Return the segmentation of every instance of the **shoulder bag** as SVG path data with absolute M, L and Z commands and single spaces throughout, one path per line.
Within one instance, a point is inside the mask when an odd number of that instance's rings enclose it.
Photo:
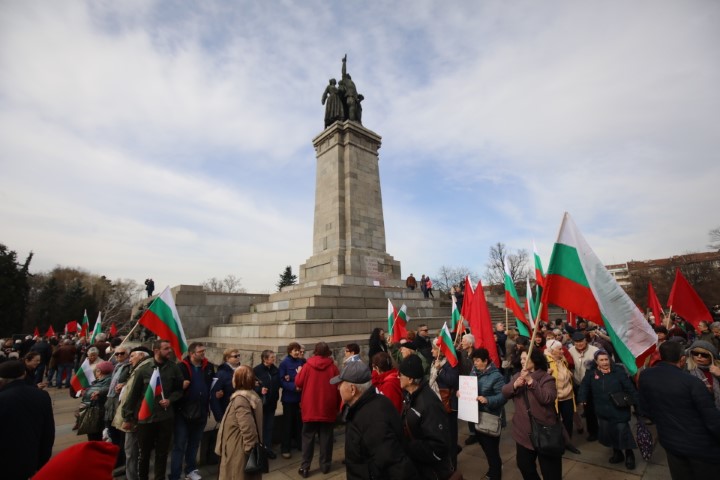
M 101 408 L 96 401 L 92 401 L 90 405 L 80 409 L 77 415 L 77 434 L 80 435 L 94 434 L 102 432 L 103 428 L 101 413 Z
M 252 405 L 249 400 L 245 399 L 249 404 L 255 424 L 258 440 L 248 455 L 248 459 L 244 468 L 244 472 L 248 474 L 268 473 L 269 467 L 266 456 L 266 451 L 264 446 L 260 440 L 260 434 Z
M 485 412 L 479 411 L 479 422 L 475 426 L 476 431 L 489 436 L 494 437 L 499 437 L 501 433 L 501 420 L 500 416 Z
M 562 456 L 565 448 L 565 443 L 563 433 L 563 426 L 558 416 L 554 425 L 543 425 L 537 422 L 530 412 L 530 408 L 526 386 L 524 393 L 524 398 L 527 408 L 527 412 L 530 423 L 531 431 L 529 436 L 534 449 L 539 454 L 551 456 Z
M 628 408 L 634 405 L 634 401 L 632 396 L 625 392 L 621 391 L 619 392 L 614 392 L 609 394 L 610 399 L 613 405 L 617 408 Z

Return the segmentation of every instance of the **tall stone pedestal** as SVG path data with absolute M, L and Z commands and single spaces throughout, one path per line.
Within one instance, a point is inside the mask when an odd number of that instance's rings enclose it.
M 378 153 L 381 143 L 381 137 L 356 122 L 335 122 L 313 140 L 317 159 L 316 188 L 314 217 L 313 254 L 300 268 L 300 284 L 307 286 L 320 285 L 355 285 L 400 287 L 404 284 L 401 280 L 400 263 L 387 253 L 378 160 Z

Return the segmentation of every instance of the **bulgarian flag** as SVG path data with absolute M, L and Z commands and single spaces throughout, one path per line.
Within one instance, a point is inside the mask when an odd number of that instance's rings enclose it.
M 138 323 L 154 333 L 161 338 L 170 342 L 177 358 L 181 359 L 188 349 L 187 341 L 169 286 L 150 304 L 150 305 L 140 318 Z
M 387 329 L 388 337 L 393 338 L 394 331 L 393 329 L 395 321 L 395 316 L 396 316 L 394 307 L 390 299 L 388 299 L 388 320 L 387 318 L 388 324 Z
M 80 336 L 84 336 L 86 337 L 88 332 L 89 326 L 89 320 L 87 315 L 87 311 L 85 308 L 83 318 L 80 325 L 81 329 L 80 334 Z
M 98 335 L 102 332 L 101 313 L 99 312 L 92 332 L 90 336 L 89 343 L 89 344 L 93 344 L 94 343 L 97 336 Z
M 655 292 L 651 282 L 648 282 L 648 308 L 652 311 L 655 318 L 655 326 L 661 326 L 664 313 L 661 304 Z
M 621 360 L 633 376 L 637 371 L 637 366 L 654 350 L 657 340 L 657 336 L 636 305 L 618 284 L 589 246 L 568 213 L 566 211 L 549 263 L 543 299 L 543 305 L 553 304 L 566 309 L 594 323 L 605 326 L 614 347 Z
M 398 311 L 393 308 L 393 321 L 392 338 L 393 342 L 397 343 L 402 339 L 407 337 L 407 325 L 408 319 L 407 312 L 407 308 L 404 303 L 399 311 Z
M 152 416 L 155 406 L 155 398 L 160 395 L 164 400 L 164 395 L 159 369 L 156 367 L 153 371 L 147 388 L 144 395 L 138 414 L 138 421 L 143 421 L 148 419 Z
M 527 284 L 526 289 L 526 307 L 530 323 L 530 329 L 534 328 L 534 320 L 537 316 L 537 312 L 538 306 L 533 298 L 532 290 L 529 277 L 526 280 Z
M 452 332 L 456 332 L 458 330 L 459 326 L 462 322 L 461 316 L 456 303 L 457 301 L 455 296 L 453 293 L 452 299 L 451 322 L 450 329 Z
M 451 335 L 446 323 L 444 323 L 437 340 L 437 343 L 440 349 L 443 353 L 452 367 L 455 367 L 458 363 L 458 359 L 456 351 L 452 340 Z
M 537 285 L 543 288 L 545 285 L 545 277 L 542 266 L 541 260 L 536 247 L 534 240 L 533 241 L 534 263 L 535 277 Z
M 82 390 L 86 389 L 95 381 L 94 368 L 90 364 L 88 359 L 86 358 L 77 371 L 71 378 L 70 383 L 71 387 L 76 394 L 79 394 Z
M 510 274 L 510 269 L 505 258 L 504 265 L 505 302 L 506 309 L 510 309 L 513 313 L 518 322 L 516 322 L 519 333 L 527 337 L 530 337 L 530 326 L 520 302 L 514 283 Z

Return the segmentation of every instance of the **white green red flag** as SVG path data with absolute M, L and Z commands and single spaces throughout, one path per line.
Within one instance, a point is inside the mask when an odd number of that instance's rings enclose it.
M 449 329 L 448 331 L 447 323 L 444 323 L 437 340 L 438 346 L 445 356 L 452 367 L 455 367 L 458 363 L 458 357 L 451 336 Z
M 92 345 L 95 341 L 97 336 L 102 332 L 101 313 L 99 312 L 92 332 L 90 336 L 89 343 Z
M 388 306 L 387 329 L 387 334 L 388 338 L 393 338 L 393 329 L 395 320 L 395 316 L 396 316 L 394 307 L 390 299 L 388 299 Z
M 534 328 L 534 323 L 537 316 L 537 312 L 538 306 L 536 302 L 533 297 L 532 290 L 529 277 L 527 277 L 526 282 L 527 282 L 526 291 L 526 306 L 531 329 Z
M 180 360 L 188 350 L 187 340 L 169 286 L 150 304 L 150 305 L 140 318 L 138 323 L 154 333 L 161 338 L 170 342 L 176 356 Z
M 457 300 L 454 294 L 452 296 L 452 302 L 451 319 L 450 330 L 453 332 L 457 332 L 459 326 L 462 322 L 461 316 L 459 311 L 457 307 Z
M 79 393 L 83 390 L 88 388 L 95 380 L 94 369 L 90 364 L 88 359 L 86 358 L 77 371 L 71 378 L 70 383 L 71 387 L 75 392 Z
M 637 373 L 637 366 L 654 350 L 657 340 L 657 336 L 636 305 L 620 286 L 591 249 L 568 213 L 566 211 L 561 225 L 557 241 L 554 246 L 546 277 L 546 285 L 543 295 L 543 305 L 554 304 L 570 311 L 581 317 L 600 325 L 604 325 L 621 360 L 632 374 Z
M 153 371 L 147 388 L 144 395 L 138 414 L 138 420 L 143 421 L 149 419 L 152 415 L 154 411 L 156 397 L 164 398 L 164 396 L 159 369 L 156 367 Z
M 89 328 L 89 320 L 87 314 L 87 310 L 85 309 L 84 311 L 83 318 L 80 325 L 80 336 L 88 337 L 87 336 Z
M 533 241 L 534 265 L 535 277 L 537 285 L 539 285 L 542 289 L 545 285 L 545 277 L 542 266 L 541 260 L 538 252 L 534 240 Z
M 505 302 L 506 308 L 512 311 L 514 316 L 518 320 L 517 324 L 517 328 L 520 334 L 529 337 L 529 330 L 531 328 L 519 299 L 513 280 L 511 276 L 509 267 L 505 258 L 504 265 Z

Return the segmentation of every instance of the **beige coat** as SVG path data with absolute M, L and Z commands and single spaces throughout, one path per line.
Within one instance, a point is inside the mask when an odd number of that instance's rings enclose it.
M 220 464 L 218 472 L 218 480 L 243 480 L 260 479 L 263 474 L 248 475 L 244 473 L 244 467 L 247 461 L 247 455 L 258 441 L 263 441 L 257 436 L 262 434 L 262 403 L 260 398 L 253 390 L 238 390 L 233 393 L 218 430 L 215 453 L 220 456 Z

